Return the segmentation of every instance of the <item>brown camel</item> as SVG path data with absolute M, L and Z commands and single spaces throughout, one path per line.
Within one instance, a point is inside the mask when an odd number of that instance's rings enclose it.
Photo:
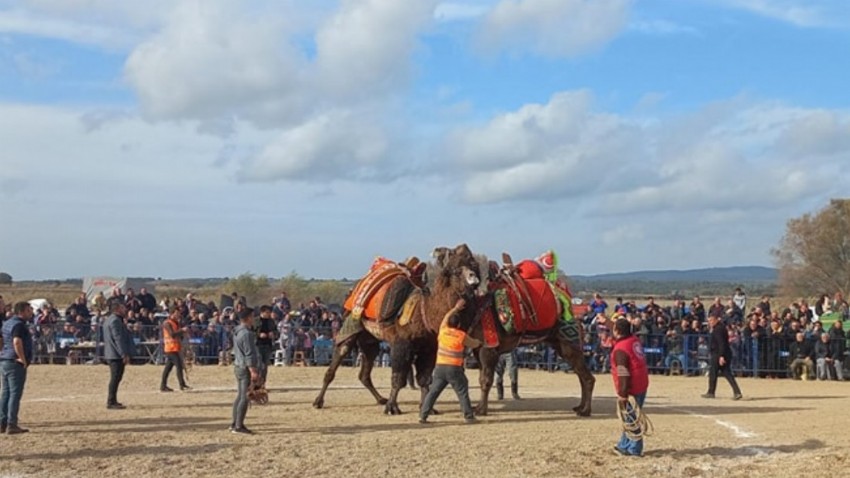
M 440 322 L 445 314 L 454 306 L 458 298 L 464 297 L 471 304 L 480 281 L 480 266 L 468 247 L 463 243 L 453 249 L 441 247 L 434 250 L 433 255 L 435 262 L 428 271 L 429 283 L 425 290 L 417 289 L 410 293 L 408 300 L 413 305 L 407 321 L 386 323 L 365 315 L 359 319 L 353 318 L 351 312 L 347 310 L 342 328 L 335 344 L 333 358 L 324 377 L 323 387 L 312 404 L 316 408 L 323 408 L 325 393 L 343 359 L 355 345 L 361 349 L 362 357 L 359 378 L 379 404 L 385 405 L 385 414 L 401 414 L 397 400 L 399 391 L 406 385 L 411 366 L 415 367 L 416 381 L 420 388 L 420 404 L 427 394 L 436 360 L 437 342 L 436 338 Z M 381 340 L 387 341 L 391 347 L 392 377 L 392 388 L 388 399 L 383 398 L 376 390 L 371 379 L 371 373 Z M 470 325 L 476 313 L 476 307 L 468 306 L 462 314 L 462 319 Z
M 479 312 L 476 324 L 470 331 L 470 335 L 483 341 L 484 345 L 475 351 L 480 365 L 479 379 L 481 396 L 475 412 L 479 415 L 487 415 L 489 393 L 493 385 L 495 368 L 501 354 L 509 352 L 523 344 L 545 343 L 551 346 L 557 354 L 571 365 L 580 382 L 582 394 L 580 404 L 572 409 L 578 416 L 590 416 L 592 395 L 595 379 L 587 367 L 583 357 L 581 325 L 573 321 L 568 322 L 563 320 L 557 307 L 540 307 L 537 311 L 531 310 L 539 305 L 527 300 L 518 308 L 513 303 L 513 313 L 521 314 L 523 308 L 530 310 L 529 316 L 539 323 L 552 324 L 544 330 L 524 331 L 514 330 L 508 332 L 497 317 L 499 317 L 494 296 L 497 291 L 511 288 L 520 295 L 529 294 L 527 286 L 516 283 L 519 279 L 511 264 L 499 269 L 497 264 L 491 261 L 487 287 L 488 293 L 478 300 Z M 487 346 L 485 327 L 487 319 L 492 325 L 489 334 L 492 346 Z M 497 335 L 498 345 L 493 347 L 494 335 Z M 550 314 L 547 316 L 535 316 L 535 314 Z

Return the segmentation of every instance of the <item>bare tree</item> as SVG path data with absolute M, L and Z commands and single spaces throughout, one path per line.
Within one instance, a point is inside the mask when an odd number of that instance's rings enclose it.
M 808 295 L 831 294 L 839 291 L 846 297 L 850 291 L 850 199 L 833 199 L 827 207 L 814 214 L 806 214 L 799 218 L 789 220 L 785 234 L 777 248 L 771 250 L 779 269 L 780 285 L 784 294 L 796 295 L 801 294 Z

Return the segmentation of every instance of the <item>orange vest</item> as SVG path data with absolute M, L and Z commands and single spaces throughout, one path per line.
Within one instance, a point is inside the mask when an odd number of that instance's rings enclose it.
M 464 358 L 464 340 L 467 334 L 460 330 L 446 326 L 440 327 L 438 338 L 438 350 L 436 364 L 438 365 L 463 366 Z
M 164 322 L 162 329 L 163 333 L 164 351 L 166 353 L 179 353 L 181 349 L 181 340 L 174 337 L 172 333 L 179 330 L 179 326 L 176 321 L 172 319 L 169 319 Z

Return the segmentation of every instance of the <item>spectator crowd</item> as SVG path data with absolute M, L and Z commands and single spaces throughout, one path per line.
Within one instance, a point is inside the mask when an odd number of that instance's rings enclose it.
M 708 365 L 708 316 L 719 316 L 727 328 L 733 353 L 733 369 L 738 375 L 778 378 L 843 380 L 849 374 L 846 370 L 848 341 L 843 325 L 850 317 L 848 303 L 839 292 L 832 297 L 823 294 L 812 307 L 804 298 L 782 307 L 773 304 L 770 297 L 764 295 L 756 304 L 750 304 L 744 291 L 739 288 L 726 298 L 716 297 L 707 305 L 698 296 L 689 302 L 677 300 L 668 306 L 662 306 L 649 296 L 641 306 L 618 297 L 612 306 L 599 294 L 594 294 L 581 321 L 585 331 L 583 348 L 586 362 L 593 373 L 610 372 L 609 356 L 613 345 L 612 327 L 615 319 L 627 317 L 644 348 L 650 370 L 654 373 L 696 375 L 704 374 Z M 180 298 L 165 297 L 159 301 L 143 287 L 140 291 L 115 289 L 107 296 L 101 293 L 90 299 L 82 293 L 61 313 L 48 302 L 40 306 L 31 325 L 36 344 L 36 354 L 40 362 L 96 361 L 100 339 L 100 325 L 113 301 L 122 301 L 127 307 L 126 323 L 138 348 L 135 363 L 145 363 L 160 360 L 161 325 L 171 307 L 178 308 L 188 329 L 187 340 L 199 364 L 228 364 L 237 314 L 247 306 L 244 298 L 233 292 L 225 305 L 198 301 L 192 293 Z M 325 305 L 319 297 L 293 307 L 285 291 L 271 300 L 272 317 L 277 326 L 275 363 L 286 366 L 296 361 L 306 364 L 323 365 L 330 362 L 334 340 L 342 325 L 341 307 Z M 564 367 L 548 347 L 540 345 L 519 348 L 520 365 L 553 370 Z M 383 343 L 377 365 L 389 365 L 389 348 Z M 0 320 L 10 313 L 0 296 Z M 356 355 L 348 358 L 353 364 Z

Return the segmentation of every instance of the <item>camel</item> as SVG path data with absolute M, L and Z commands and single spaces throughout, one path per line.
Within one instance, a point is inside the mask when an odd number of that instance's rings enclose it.
M 392 415 L 401 414 L 397 399 L 399 392 L 406 384 L 413 365 L 416 373 L 416 382 L 420 388 L 420 405 L 427 394 L 436 360 L 438 328 L 442 318 L 455 304 L 458 298 L 465 298 L 469 304 L 473 303 L 476 290 L 480 282 L 480 265 L 468 247 L 463 243 L 453 249 L 442 247 L 435 249 L 432 255 L 436 261 L 428 272 L 429 286 L 413 290 L 405 302 L 405 314 L 397 320 L 388 323 L 368 314 L 368 310 L 346 310 L 343 326 L 336 341 L 332 360 L 325 374 L 322 388 L 313 403 L 314 408 L 320 409 L 324 407 L 324 397 L 343 359 L 356 345 L 362 353 L 359 379 L 380 405 L 385 405 L 385 413 Z M 381 397 L 371 381 L 371 372 L 378 353 L 381 339 L 390 343 L 392 370 L 391 391 L 388 398 Z M 470 326 L 477 310 L 476 306 L 468 306 L 461 313 L 462 319 Z M 371 280 L 368 274 L 361 282 Z
M 582 393 L 580 404 L 572 409 L 579 416 L 590 416 L 592 395 L 595 379 L 587 367 L 583 357 L 581 325 L 574 321 L 566 321 L 561 317 L 563 304 L 558 299 L 559 292 L 569 297 L 565 287 L 559 291 L 543 275 L 527 280 L 516 269 L 532 270 L 541 266 L 535 261 L 524 261 L 514 268 L 508 255 L 503 254 L 505 266 L 501 268 L 494 262 L 490 262 L 486 295 L 478 300 L 479 315 L 469 335 L 481 340 L 484 344 L 475 351 L 479 364 L 480 400 L 476 407 L 476 415 L 488 415 L 489 393 L 493 385 L 495 368 L 500 355 L 511 351 L 522 344 L 545 343 L 551 346 L 559 356 L 570 363 L 580 382 Z M 506 327 L 501 320 L 507 315 L 511 317 L 511 327 Z M 502 294 L 503 301 L 496 300 L 496 294 Z M 556 266 L 550 266 L 553 270 L 557 271 Z

